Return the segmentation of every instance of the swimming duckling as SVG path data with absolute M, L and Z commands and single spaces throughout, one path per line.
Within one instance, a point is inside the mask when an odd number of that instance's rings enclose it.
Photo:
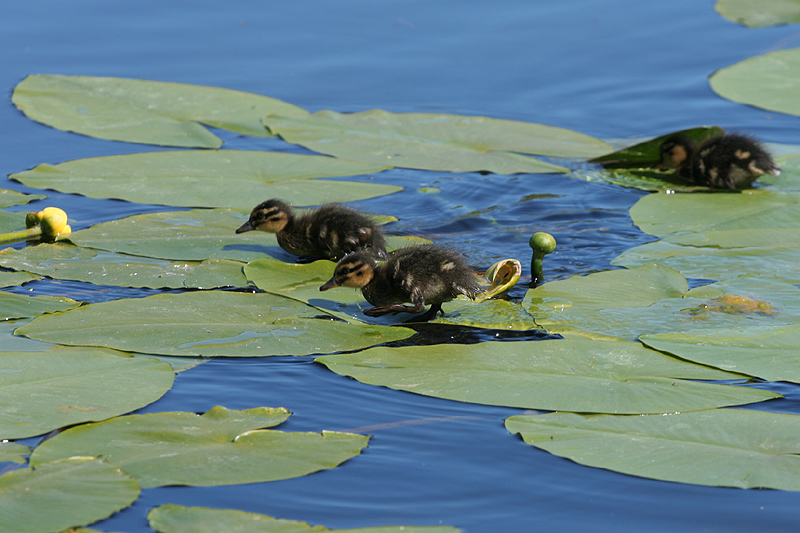
M 375 223 L 368 217 L 350 208 L 337 204 L 328 204 L 308 213 L 295 217 L 292 208 L 281 200 L 272 199 L 261 203 L 252 210 L 249 220 L 236 230 L 237 234 L 253 230 L 275 233 L 279 244 L 283 249 L 295 255 L 316 257 L 337 260 L 349 253 L 360 250 L 367 250 L 380 259 L 387 259 L 385 239 Z
M 657 168 L 675 168 L 680 176 L 709 187 L 734 189 L 748 187 L 762 174 L 778 175 L 781 171 L 775 164 L 771 156 L 758 141 L 744 135 L 726 134 L 705 141 L 698 146 L 690 139 L 683 135 L 676 135 L 669 138 L 660 145 L 660 159 Z
M 449 249 L 431 245 L 422 245 L 395 250 L 385 263 L 379 263 L 367 253 L 359 252 L 349 254 L 338 262 L 333 277 L 319 289 L 323 291 L 339 286 L 360 288 L 365 299 L 376 307 L 363 311 L 367 316 L 375 316 L 401 312 L 418 313 L 422 311 L 428 303 L 431 307 L 427 312 L 411 321 L 429 321 L 440 311 L 442 303 L 452 300 L 462 293 L 473 300 L 480 290 L 476 277 L 459 254 Z M 402 305 L 408 301 L 415 305 Z

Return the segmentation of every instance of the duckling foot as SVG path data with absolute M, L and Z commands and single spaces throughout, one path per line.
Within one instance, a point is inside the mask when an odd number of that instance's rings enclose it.
M 417 304 L 413 306 L 408 306 L 400 304 L 385 305 L 387 306 L 374 307 L 363 311 L 364 315 L 376 317 L 388 314 L 395 314 L 401 312 L 417 313 L 425 309 L 423 304 Z
M 429 310 L 423 314 L 417 317 L 412 318 L 408 320 L 404 321 L 404 323 L 423 322 L 427 322 L 435 318 L 438 312 L 443 312 L 441 308 L 441 304 L 432 304 Z

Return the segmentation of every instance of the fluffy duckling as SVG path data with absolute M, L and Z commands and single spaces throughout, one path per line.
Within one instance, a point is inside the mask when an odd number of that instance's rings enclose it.
M 698 146 L 690 139 L 683 135 L 676 135 L 669 138 L 660 145 L 660 158 L 657 168 L 675 168 L 680 176 L 709 187 L 735 189 L 748 187 L 762 174 L 778 175 L 781 171 L 775 164 L 771 156 L 758 141 L 743 135 L 727 134 L 708 139 Z
M 272 199 L 261 203 L 252 210 L 249 220 L 236 230 L 237 234 L 253 230 L 275 233 L 279 244 L 284 250 L 299 256 L 307 256 L 337 260 L 349 253 L 360 250 L 368 251 L 380 259 L 387 259 L 385 240 L 379 228 L 370 218 L 350 208 L 337 204 L 327 204 L 316 210 L 295 217 L 292 208 L 281 200 Z
M 462 293 L 473 300 L 481 290 L 475 276 L 459 254 L 451 250 L 433 245 L 424 245 L 395 250 L 385 263 L 379 263 L 368 253 L 358 252 L 349 254 L 338 262 L 333 277 L 319 289 L 323 291 L 339 286 L 360 288 L 365 299 L 376 307 L 363 311 L 367 316 L 374 316 L 402 312 L 419 313 L 430 303 L 430 310 L 410 321 L 429 321 L 441 310 L 442 303 L 452 300 Z M 402 305 L 410 301 L 413 305 Z

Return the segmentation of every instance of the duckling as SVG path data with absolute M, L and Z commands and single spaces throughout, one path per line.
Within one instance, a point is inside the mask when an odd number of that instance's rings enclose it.
M 248 221 L 236 230 L 237 234 L 253 230 L 276 233 L 278 244 L 285 250 L 295 255 L 316 257 L 337 260 L 348 253 L 360 250 L 367 250 L 380 259 L 387 259 L 385 239 L 376 224 L 366 216 L 350 208 L 337 204 L 327 204 L 314 211 L 295 217 L 292 208 L 281 200 L 272 199 L 261 203 L 252 210 Z
M 423 245 L 395 250 L 385 263 L 378 263 L 369 253 L 357 252 L 347 255 L 339 261 L 331 279 L 319 289 L 323 291 L 339 286 L 360 288 L 365 299 L 375 307 L 365 310 L 364 315 L 375 316 L 401 312 L 418 313 L 424 310 L 426 305 L 430 303 L 430 309 L 422 315 L 409 321 L 428 321 L 435 317 L 443 302 L 450 301 L 462 293 L 473 300 L 481 290 L 476 277 L 459 254 L 449 249 L 431 245 Z M 402 304 L 410 301 L 412 306 Z
M 690 139 L 683 135 L 676 135 L 669 138 L 660 145 L 661 156 L 656 168 L 676 168 L 678 175 L 709 187 L 734 189 L 748 187 L 762 174 L 779 175 L 780 169 L 775 164 L 770 154 L 763 148 L 759 142 L 747 136 L 735 134 L 726 134 L 706 140 L 698 146 Z

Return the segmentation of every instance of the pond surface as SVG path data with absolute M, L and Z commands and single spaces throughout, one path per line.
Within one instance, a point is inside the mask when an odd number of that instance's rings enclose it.
M 135 2 L 28 0 L 7 5 L 0 23 L 6 51 L 0 59 L 0 79 L 7 93 L 27 74 L 48 73 L 130 77 L 217 86 L 269 95 L 314 111 L 322 109 L 351 112 L 373 109 L 469 114 L 545 123 L 608 139 L 649 137 L 692 126 L 717 124 L 729 130 L 749 132 L 769 142 L 797 143 L 797 119 L 725 101 L 710 90 L 706 78 L 717 69 L 766 51 L 800 46 L 800 26 L 748 30 L 718 17 L 711 1 L 679 0 L 668 2 L 562 0 L 533 2 L 391 1 L 341 0 L 337 2 Z M 203 412 L 218 404 L 237 409 L 281 405 L 295 413 L 281 429 L 292 431 L 348 430 L 374 435 L 366 452 L 336 469 L 286 481 L 228 487 L 147 489 L 133 506 L 94 527 L 106 531 L 149 532 L 145 515 L 150 508 L 165 503 L 238 509 L 338 528 L 399 524 L 460 526 L 465 532 L 546 531 L 794 531 L 800 518 L 800 493 L 712 488 L 641 479 L 578 465 L 529 446 L 503 428 L 503 419 L 523 411 L 440 400 L 367 385 L 335 374 L 305 358 L 214 360 L 178 375 L 174 389 L 140 413 L 176 410 Z M 507 176 L 397 170 L 381 173 L 377 180 L 406 188 L 400 193 L 355 204 L 365 210 L 399 217 L 390 232 L 420 235 L 463 250 L 472 264 L 486 266 L 506 256 L 522 259 L 529 277 L 529 236 L 537 230 L 553 233 L 560 248 L 545 260 L 545 276 L 553 280 L 608 269 L 610 260 L 628 248 L 653 240 L 631 224 L 627 211 L 644 192 L 557 175 Z M 158 148 L 98 140 L 57 131 L 28 120 L 8 100 L 0 108 L 1 171 L 5 176 L 42 163 L 153 150 Z M 18 209 L 56 204 L 68 211 L 74 230 L 142 212 L 174 209 L 50 193 L 47 200 Z M 55 294 L 92 302 L 150 294 L 146 291 L 42 280 L 10 291 Z M 228 148 L 307 152 L 276 139 L 246 138 L 218 130 Z M 800 414 L 798 387 L 786 384 L 768 384 L 788 398 L 757 407 Z M 460 330 L 425 328 L 430 340 L 476 341 Z M 33 192 L 20 184 L 6 180 L 0 187 Z M 527 285 L 523 281 L 511 294 L 521 298 Z M 251 207 L 254 199 L 242 198 L 242 207 Z

